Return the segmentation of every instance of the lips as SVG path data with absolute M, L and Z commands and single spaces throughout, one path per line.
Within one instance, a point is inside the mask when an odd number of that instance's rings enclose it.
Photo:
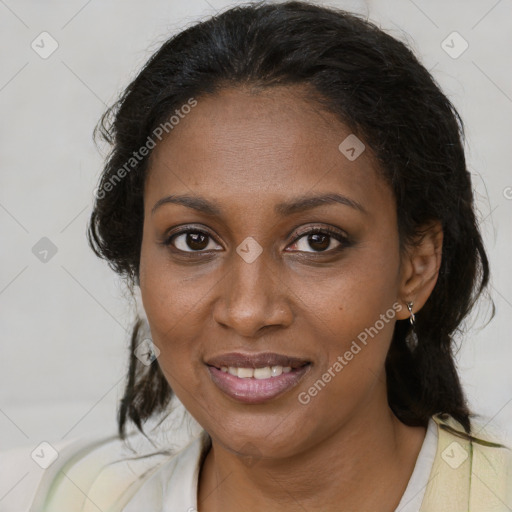
M 311 361 L 303 358 L 268 352 L 255 354 L 234 352 L 216 356 L 205 361 L 212 381 L 223 394 L 238 402 L 249 404 L 260 404 L 276 398 L 296 387 L 310 371 L 312 366 Z
M 206 361 L 206 365 L 220 369 L 223 367 L 248 368 L 259 368 L 276 366 L 289 367 L 293 369 L 297 369 L 310 363 L 308 360 L 296 357 L 288 356 L 280 354 L 267 352 L 267 353 L 252 354 L 236 353 L 228 353 L 213 357 Z

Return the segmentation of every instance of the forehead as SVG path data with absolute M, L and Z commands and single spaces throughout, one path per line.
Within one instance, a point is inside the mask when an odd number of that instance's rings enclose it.
M 165 194 L 178 193 L 195 194 L 215 198 L 217 202 L 239 207 L 244 205 L 270 203 L 314 191 L 340 192 L 362 203 L 379 204 L 390 200 L 390 191 L 377 172 L 374 159 L 368 147 L 354 160 L 346 157 L 344 140 L 349 140 L 348 146 L 354 146 L 354 135 L 334 114 L 321 110 L 315 102 L 306 100 L 307 91 L 302 86 L 275 87 L 254 92 L 247 89 L 227 89 L 215 94 L 197 98 L 197 105 L 176 124 L 170 133 L 153 149 L 146 183 L 145 198 L 149 208 Z M 358 146 L 354 148 L 358 153 L 363 146 Z

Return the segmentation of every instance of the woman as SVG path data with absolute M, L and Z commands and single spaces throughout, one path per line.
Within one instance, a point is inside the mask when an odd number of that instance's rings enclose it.
M 106 440 L 87 447 L 71 446 L 40 486 L 32 510 L 120 510 L 226 512 L 234 510 L 381 511 L 466 511 L 511 510 L 510 450 L 491 440 L 472 420 L 451 354 L 454 334 L 489 281 L 488 262 L 475 218 L 470 175 L 466 168 L 459 115 L 411 51 L 372 24 L 346 13 L 299 2 L 279 4 L 238 7 L 187 29 L 165 43 L 104 117 L 99 131 L 113 146 L 98 187 L 88 235 L 94 251 L 140 291 L 152 338 L 148 342 L 140 320 L 134 325 L 127 385 L 119 412 L 119 439 L 125 439 L 128 420 L 142 431 L 144 422 L 165 412 L 174 394 L 204 430 L 179 453 L 162 453 L 133 460 L 120 455 L 120 440 Z

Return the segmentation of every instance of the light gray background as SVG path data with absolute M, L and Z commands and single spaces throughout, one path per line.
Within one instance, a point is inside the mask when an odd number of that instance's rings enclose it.
M 91 210 L 93 190 L 101 170 L 102 158 L 91 141 L 92 129 L 102 113 L 134 76 L 137 70 L 169 35 L 200 19 L 237 2 L 218 0 L 146 0 L 92 0 L 54 1 L 0 0 L 0 110 L 1 114 L 0 153 L 1 177 L 0 200 L 1 257 L 0 276 L 1 350 L 0 357 L 0 450 L 114 431 L 116 406 L 123 389 L 127 358 L 128 333 L 133 312 L 119 278 L 88 249 L 84 230 Z M 512 91 L 511 79 L 512 1 L 506 0 L 440 1 L 410 0 L 340 1 L 323 2 L 365 14 L 395 36 L 407 40 L 458 108 L 466 124 L 468 162 L 473 175 L 479 212 L 493 270 L 491 293 L 497 308 L 496 317 L 485 327 L 485 306 L 458 353 L 461 375 L 473 409 L 490 419 L 491 425 L 510 442 L 512 438 L 512 397 L 511 360 L 512 274 L 509 269 L 511 251 L 512 176 L 510 170 L 511 155 Z M 45 30 L 58 42 L 58 49 L 45 60 L 31 48 L 31 44 Z M 456 30 L 470 45 L 456 60 L 445 52 L 441 43 Z M 42 237 L 50 238 L 58 252 L 44 264 L 31 251 Z M 457 49 L 460 42 L 448 42 Z

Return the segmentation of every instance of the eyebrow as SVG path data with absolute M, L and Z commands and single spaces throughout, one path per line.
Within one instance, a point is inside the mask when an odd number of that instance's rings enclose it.
M 328 204 L 340 204 L 348 206 L 361 212 L 367 214 L 366 209 L 358 202 L 343 195 L 334 193 L 328 194 L 303 195 L 286 202 L 279 203 L 274 208 L 276 213 L 281 216 L 285 216 L 304 211 Z M 152 215 L 160 207 L 165 204 L 176 204 L 185 206 L 211 216 L 221 216 L 221 209 L 217 202 L 211 201 L 199 196 L 183 195 L 171 195 L 162 198 L 156 202 L 151 211 Z

